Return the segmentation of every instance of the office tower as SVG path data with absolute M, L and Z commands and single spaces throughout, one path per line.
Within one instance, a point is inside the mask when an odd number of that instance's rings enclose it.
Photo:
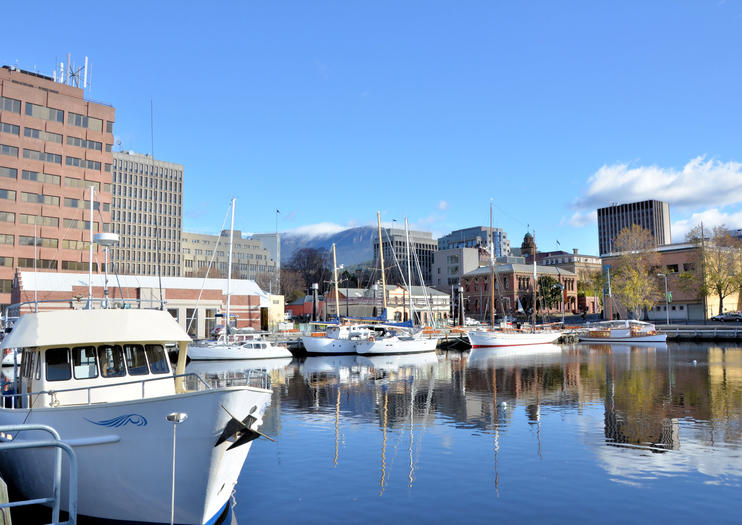
M 613 244 L 620 233 L 625 228 L 629 228 L 635 224 L 650 231 L 655 240 L 656 246 L 660 246 L 672 243 L 671 233 L 669 203 L 655 200 L 644 201 L 624 204 L 615 204 L 597 210 L 598 218 L 599 248 L 600 255 L 612 253 L 614 249 Z

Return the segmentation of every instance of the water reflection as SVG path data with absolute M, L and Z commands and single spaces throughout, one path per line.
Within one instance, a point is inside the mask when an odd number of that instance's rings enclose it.
M 373 497 L 429 504 L 448 497 L 445 486 L 457 494 L 457 507 L 479 504 L 488 485 L 499 505 L 511 505 L 535 491 L 546 494 L 568 477 L 574 492 L 553 505 L 586 505 L 585 494 L 608 488 L 602 483 L 649 487 L 661 492 L 668 477 L 684 477 L 684 485 L 672 485 L 673 497 L 691 496 L 700 486 L 739 487 L 742 477 L 739 455 L 742 442 L 742 349 L 730 346 L 687 345 L 585 345 L 532 347 L 525 352 L 482 350 L 379 357 L 343 356 L 311 357 L 275 371 L 274 403 L 266 419 L 266 431 L 280 439 L 276 450 L 257 444 L 245 467 L 257 464 L 271 475 L 262 480 L 275 488 L 288 478 L 304 475 L 328 477 L 321 490 L 299 485 L 293 487 L 302 493 L 302 509 L 335 522 L 320 506 L 342 506 L 348 490 L 360 503 L 358 520 L 373 518 Z M 540 511 L 518 507 L 522 518 L 535 518 Z M 644 493 L 631 496 L 652 506 Z M 404 513 L 393 509 L 390 517 L 404 518 Z M 289 471 L 280 467 L 294 457 Z

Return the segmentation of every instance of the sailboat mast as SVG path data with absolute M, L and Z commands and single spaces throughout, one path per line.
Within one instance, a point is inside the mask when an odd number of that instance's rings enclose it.
M 340 321 L 339 312 L 339 300 L 338 285 L 339 287 L 338 280 L 337 268 L 336 253 L 336 248 L 335 243 L 332 244 L 333 262 L 333 269 L 334 273 L 335 289 L 334 293 L 335 297 L 336 313 L 336 318 Z
M 227 293 L 226 313 L 225 330 L 227 341 L 229 337 L 230 313 L 231 293 L 231 279 L 232 259 L 233 237 L 234 230 L 235 198 L 232 198 L 231 203 L 231 215 L 230 238 L 228 257 Z
M 533 305 L 532 324 L 532 331 L 536 332 L 535 331 L 536 319 L 536 295 L 537 273 L 536 255 L 535 232 L 535 228 L 533 231 L 533 277 L 532 300 Z
M 490 201 L 490 217 L 489 240 L 490 262 L 490 285 L 491 289 L 490 300 L 490 325 L 492 329 L 494 329 L 495 323 L 495 313 L 494 309 L 495 303 L 495 281 L 494 258 L 494 243 L 492 227 L 493 229 L 493 219 L 492 198 Z
M 414 327 L 414 316 L 413 312 L 412 291 L 411 268 L 409 233 L 408 222 L 406 216 L 405 218 L 406 249 L 407 259 L 408 289 L 409 313 L 409 317 L 412 323 Z
M 386 288 L 385 271 L 383 251 L 382 235 L 380 217 L 380 212 L 377 211 L 378 236 L 379 238 L 379 251 L 381 266 L 382 287 L 383 307 L 386 316 L 387 303 L 386 294 Z

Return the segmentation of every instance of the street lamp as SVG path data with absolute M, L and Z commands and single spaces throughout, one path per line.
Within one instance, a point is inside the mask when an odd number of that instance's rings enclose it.
M 665 291 L 666 307 L 666 320 L 668 325 L 670 324 L 669 315 L 669 300 L 668 291 L 667 280 L 667 276 L 666 274 L 658 273 L 656 277 L 660 277 L 664 278 Z

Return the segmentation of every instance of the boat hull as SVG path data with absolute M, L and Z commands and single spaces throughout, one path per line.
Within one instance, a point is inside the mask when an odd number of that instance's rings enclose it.
M 168 414 L 181 411 L 189 416 L 176 428 L 175 523 L 204 524 L 219 514 L 228 502 L 250 448 L 250 442 L 228 451 L 231 442 L 214 445 L 232 414 L 243 420 L 253 406 L 257 407 L 253 414 L 260 420 L 270 401 L 271 391 L 247 387 L 233 387 L 132 401 L 92 405 L 37 408 L 30 411 L 19 409 L 0 409 L 0 424 L 38 423 L 51 426 L 57 430 L 63 440 L 74 447 L 78 460 L 78 514 L 102 519 L 147 523 L 170 523 L 171 480 L 174 424 L 165 419 Z M 26 498 L 42 498 L 51 494 L 53 451 L 37 449 L 0 454 L 2 471 Z M 16 440 L 49 439 L 45 433 L 30 431 L 17 434 Z M 67 468 L 64 460 L 62 506 L 65 510 L 68 499 L 66 486 Z
M 201 361 L 247 360 L 262 359 L 285 358 L 289 358 L 293 357 L 292 353 L 285 347 L 268 344 L 266 348 L 246 348 L 241 345 L 227 345 L 216 344 L 212 345 L 189 345 L 188 350 L 188 355 L 192 360 Z
M 665 343 L 667 338 L 667 334 L 656 334 L 652 335 L 631 337 L 599 337 L 579 336 L 579 342 L 605 343 L 613 343 L 617 342 L 624 343 Z
M 311 355 L 325 355 L 354 354 L 356 351 L 354 341 L 349 339 L 342 339 L 326 337 L 321 337 L 303 336 L 302 339 L 306 352 Z
M 438 338 L 415 338 L 405 339 L 394 337 L 389 338 L 381 338 L 374 340 L 369 340 L 357 341 L 355 345 L 356 353 L 360 355 L 408 354 L 415 353 L 419 353 L 435 351 L 438 342 Z
M 514 346 L 539 345 L 549 344 L 554 342 L 561 337 L 562 333 L 557 331 L 537 332 L 533 333 L 515 332 L 511 333 L 507 332 L 497 332 L 471 331 L 468 335 L 472 348 L 490 348 Z

